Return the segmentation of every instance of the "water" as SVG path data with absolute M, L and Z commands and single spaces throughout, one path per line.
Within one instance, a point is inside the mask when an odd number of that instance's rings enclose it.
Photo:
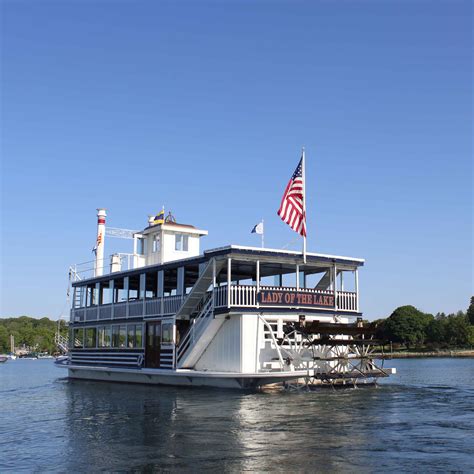
M 179 470 L 183 471 L 327 471 L 350 472 L 403 471 L 429 472 L 438 471 L 474 471 L 474 359 L 413 359 L 388 361 L 387 366 L 396 366 L 400 373 L 378 387 L 332 391 L 322 390 L 310 393 L 247 393 L 225 390 L 180 388 L 70 381 L 64 378 L 65 372 L 55 367 L 50 360 L 15 360 L 0 365 L 0 472 L 33 471 L 37 472 L 145 471 Z

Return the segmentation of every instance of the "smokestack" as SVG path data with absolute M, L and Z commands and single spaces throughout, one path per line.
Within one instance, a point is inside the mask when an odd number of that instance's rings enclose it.
M 104 268 L 104 249 L 105 231 L 105 227 L 106 209 L 102 208 L 97 208 L 97 234 L 96 247 L 95 276 L 102 276 Z

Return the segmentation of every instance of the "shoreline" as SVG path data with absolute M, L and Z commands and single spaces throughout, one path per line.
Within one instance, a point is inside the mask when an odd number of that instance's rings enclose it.
M 447 358 L 445 357 L 454 358 L 474 358 L 474 350 L 444 350 L 442 351 L 411 352 L 375 353 L 371 355 L 375 358 L 381 359 L 416 358 Z

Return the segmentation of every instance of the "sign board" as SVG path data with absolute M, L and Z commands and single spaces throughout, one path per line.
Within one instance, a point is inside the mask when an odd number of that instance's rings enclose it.
M 280 290 L 265 290 L 260 291 L 258 295 L 258 300 L 260 305 L 277 306 L 283 306 L 316 307 L 335 307 L 334 295 L 304 292 Z

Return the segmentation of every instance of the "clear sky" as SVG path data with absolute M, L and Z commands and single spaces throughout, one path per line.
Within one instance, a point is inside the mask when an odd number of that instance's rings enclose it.
M 297 237 L 276 215 L 284 188 L 298 162 L 302 144 L 307 151 L 308 250 L 366 258 L 360 277 L 362 308 L 369 319 L 387 316 L 399 305 L 412 304 L 427 312 L 466 310 L 473 291 L 472 226 L 472 3 L 468 1 L 179 1 L 5 1 L 1 2 L 2 78 L 2 222 L 1 317 L 25 315 L 58 317 L 65 309 L 68 264 L 91 259 L 96 230 L 96 207 L 107 207 L 109 226 L 137 229 L 145 227 L 147 215 L 167 206 L 179 220 L 210 230 L 201 243 L 205 249 L 228 244 L 259 245 L 259 236 L 249 234 L 261 217 L 265 218 L 267 247 L 283 247 Z M 106 254 L 119 247 L 124 241 L 106 240 Z

